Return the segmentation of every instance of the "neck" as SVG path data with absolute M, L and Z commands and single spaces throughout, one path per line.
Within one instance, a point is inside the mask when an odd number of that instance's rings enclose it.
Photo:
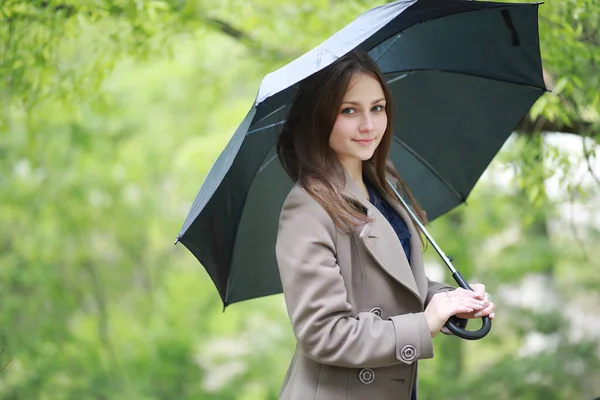
M 350 162 L 342 162 L 343 166 L 359 189 L 363 192 L 365 198 L 368 198 L 368 192 L 364 183 L 363 178 L 363 162 L 359 160 L 353 160 Z

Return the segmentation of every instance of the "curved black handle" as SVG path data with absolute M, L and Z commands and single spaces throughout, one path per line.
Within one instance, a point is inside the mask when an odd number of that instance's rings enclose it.
M 483 338 L 490 332 L 492 324 L 490 318 L 486 316 L 487 317 L 482 317 L 482 327 L 477 331 L 469 331 L 465 329 L 468 321 L 457 317 L 451 317 L 446 324 L 446 327 L 455 335 L 467 340 L 477 340 Z M 468 290 L 472 290 L 469 284 L 465 281 L 460 272 L 456 271 L 452 274 L 453 277 L 460 287 Z

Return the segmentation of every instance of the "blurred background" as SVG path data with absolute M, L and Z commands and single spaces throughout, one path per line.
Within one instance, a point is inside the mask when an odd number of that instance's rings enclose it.
M 363 12 L 384 1 L 344 0 L 218 0 L 0 0 L 0 352 L 0 399 L 170 400 L 179 399 L 276 399 L 295 344 L 281 295 L 231 305 L 224 314 L 219 295 L 201 265 L 182 245 L 172 245 L 203 178 L 251 106 L 263 76 L 311 49 Z M 495 327 L 485 340 L 469 342 L 441 335 L 434 339 L 436 358 L 420 363 L 420 399 L 591 399 L 600 395 L 600 114 L 600 0 L 562 0 L 540 5 L 540 33 L 545 74 L 553 93 L 544 95 L 535 105 L 477 185 L 467 204 L 431 224 L 431 232 L 469 281 L 485 283 L 497 306 Z M 425 254 L 430 277 L 451 282 L 431 246 Z

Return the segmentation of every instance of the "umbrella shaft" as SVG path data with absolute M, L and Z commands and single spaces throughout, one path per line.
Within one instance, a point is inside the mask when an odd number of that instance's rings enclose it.
M 431 244 L 447 266 L 453 275 L 457 273 L 457 271 L 454 267 L 450 260 L 443 251 L 438 245 L 423 225 L 419 220 L 397 190 L 395 186 L 390 182 L 389 178 L 386 178 L 386 180 L 398 199 L 404 206 L 410 215 L 414 222 L 420 230 L 426 237 Z

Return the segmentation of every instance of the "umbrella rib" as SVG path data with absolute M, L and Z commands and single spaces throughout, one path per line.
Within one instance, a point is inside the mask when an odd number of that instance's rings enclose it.
M 512 84 L 544 91 L 545 93 L 550 91 L 546 88 L 524 83 L 516 82 L 504 79 L 482 75 L 477 74 L 473 73 L 456 71 L 437 69 L 425 69 L 402 70 L 386 72 L 383 74 L 386 76 L 397 74 L 402 74 L 399 76 L 394 78 L 387 81 L 388 84 L 395 82 L 396 80 L 404 78 L 406 76 L 414 73 L 425 72 L 443 73 L 454 74 L 473 77 L 478 78 L 491 80 L 499 82 Z
M 396 34 L 394 38 L 391 42 L 381 53 L 374 61 L 376 61 L 376 62 L 383 56 L 387 53 L 387 52 L 400 37 L 402 36 L 403 32 L 400 32 Z
M 258 120 L 252 123 L 255 125 L 259 123 L 272 115 L 276 113 L 290 104 L 286 103 L 274 110 L 268 114 L 262 117 Z M 260 127 L 259 129 L 250 131 L 247 134 L 252 133 L 261 129 Z M 274 125 L 269 125 L 271 126 L 265 127 L 266 128 L 271 127 Z
M 393 134 L 393 139 L 406 149 L 410 153 L 416 158 L 434 174 L 457 198 L 460 202 L 464 202 L 465 198 L 440 174 L 435 168 L 418 153 L 407 144 L 396 136 Z
M 285 123 L 285 120 L 282 120 L 269 125 L 251 130 L 247 132 L 247 135 L 254 133 L 259 132 L 263 130 L 269 129 L 281 124 Z
M 269 164 L 279 157 L 278 156 L 277 154 L 276 154 L 272 156 L 267 162 L 260 166 L 256 174 L 257 175 L 261 173 Z

